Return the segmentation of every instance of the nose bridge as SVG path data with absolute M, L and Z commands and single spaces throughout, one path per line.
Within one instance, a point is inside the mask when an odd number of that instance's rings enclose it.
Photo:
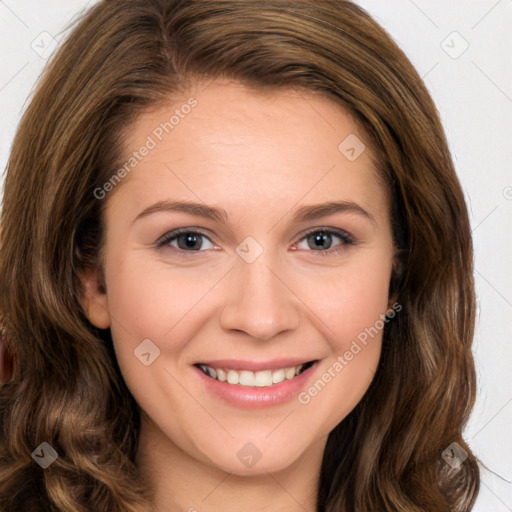
M 299 314 L 293 292 L 286 285 L 285 277 L 281 275 L 279 263 L 274 251 L 257 247 L 253 240 L 248 240 L 246 246 L 243 241 L 236 250 L 239 256 L 235 261 L 235 267 L 230 274 L 228 298 L 221 316 L 222 325 L 224 329 L 232 329 L 244 331 L 255 339 L 267 340 L 275 336 L 282 331 L 295 329 L 299 323 Z

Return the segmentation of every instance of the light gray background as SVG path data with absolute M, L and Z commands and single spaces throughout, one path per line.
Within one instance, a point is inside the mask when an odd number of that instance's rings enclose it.
M 470 212 L 475 246 L 475 272 L 479 309 L 474 351 L 479 379 L 478 399 L 470 422 L 464 436 L 474 451 L 499 477 L 483 469 L 482 489 L 474 512 L 512 512 L 512 370 L 512 272 L 510 266 L 512 259 L 512 174 L 511 170 L 512 154 L 512 0 L 358 0 L 359 4 L 367 10 L 386 28 L 406 53 L 425 81 L 440 111 L 459 176 L 462 182 Z M 0 187 L 15 130 L 33 87 L 53 48 L 66 34 L 64 30 L 68 23 L 82 9 L 96 0 L 0 0 Z

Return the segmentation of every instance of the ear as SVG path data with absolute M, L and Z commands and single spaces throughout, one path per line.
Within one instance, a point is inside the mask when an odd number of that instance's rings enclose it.
M 101 329 L 105 329 L 110 327 L 110 316 L 108 308 L 107 294 L 103 274 L 100 268 L 96 267 L 90 267 L 85 272 L 83 279 L 83 288 L 82 305 L 89 321 L 95 326 Z

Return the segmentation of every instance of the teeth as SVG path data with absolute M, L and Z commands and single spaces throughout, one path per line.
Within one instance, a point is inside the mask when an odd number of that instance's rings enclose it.
M 227 374 L 227 380 L 229 384 L 238 384 L 239 382 L 239 374 L 238 372 L 233 370 L 229 370 Z
M 217 373 L 215 369 L 214 368 L 206 367 L 206 372 L 210 377 L 215 378 L 217 377 Z
M 254 385 L 258 387 L 264 387 L 271 386 L 272 384 L 272 373 L 269 369 L 265 371 L 259 371 L 255 373 L 255 378 Z
M 296 374 L 296 370 L 293 366 L 292 368 L 289 368 L 285 369 L 285 375 L 286 379 L 292 379 Z
M 282 369 L 275 371 L 272 374 L 272 381 L 274 384 L 279 383 L 285 380 L 285 371 Z
M 249 371 L 241 371 L 240 374 L 239 381 L 240 385 L 247 386 L 254 386 L 255 384 L 255 376 L 253 372 Z
M 274 370 L 266 370 L 254 372 L 247 370 L 238 371 L 230 369 L 213 368 L 206 365 L 198 365 L 205 374 L 219 381 L 235 385 L 241 385 L 247 387 L 268 387 L 282 382 L 285 380 L 290 380 L 299 375 L 304 365 L 302 365 Z

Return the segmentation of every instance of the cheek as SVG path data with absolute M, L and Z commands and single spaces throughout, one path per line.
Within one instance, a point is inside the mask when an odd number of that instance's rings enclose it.
M 322 322 L 324 335 L 336 352 L 343 352 L 349 348 L 353 339 L 373 326 L 381 324 L 381 319 L 388 307 L 389 282 L 391 273 L 391 259 L 380 252 L 378 253 L 369 253 L 363 257 L 354 260 L 351 264 L 334 271 L 323 278 L 318 278 L 310 282 L 300 278 L 304 286 L 301 293 L 307 303 Z
M 391 270 L 391 259 L 381 254 L 374 254 L 366 258 L 361 258 L 348 268 L 341 269 L 330 281 L 317 281 L 317 284 L 324 283 L 321 294 L 318 287 L 315 294 L 310 292 L 307 299 L 322 322 L 316 322 L 317 326 L 322 326 L 324 337 L 329 346 L 329 355 L 322 363 L 315 381 L 299 397 L 299 403 L 304 404 L 311 414 L 318 414 L 320 424 L 326 433 L 337 425 L 359 402 L 371 383 L 379 361 L 381 351 L 382 331 L 385 324 L 384 317 L 388 304 L 389 281 Z
M 112 320 L 111 329 L 119 359 L 130 357 L 129 363 L 133 363 L 131 353 L 145 339 L 149 339 L 158 345 L 166 344 L 159 347 L 168 355 L 179 354 L 183 347 L 193 335 L 193 331 L 197 326 L 197 319 L 194 315 L 201 300 L 212 291 L 219 276 L 201 270 L 172 268 L 158 261 L 141 259 L 135 250 L 130 256 L 120 258 L 112 257 L 106 269 L 108 305 Z

